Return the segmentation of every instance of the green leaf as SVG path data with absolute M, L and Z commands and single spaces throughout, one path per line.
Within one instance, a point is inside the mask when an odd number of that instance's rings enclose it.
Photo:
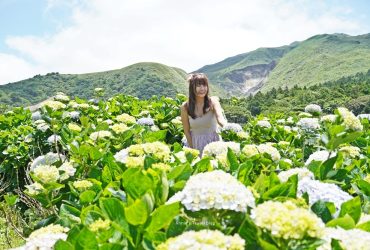
M 332 218 L 331 213 L 327 206 L 326 207 L 326 202 L 319 200 L 311 206 L 311 210 L 322 219 L 324 223 L 325 223 L 331 220 Z
M 369 183 L 365 181 L 360 179 L 360 180 L 357 181 L 357 185 L 359 188 L 363 193 L 364 194 L 367 196 L 370 196 L 370 185 Z
M 171 180 L 175 179 L 182 173 L 186 166 L 186 164 L 181 164 L 175 167 L 169 172 L 167 176 L 169 180 Z
M 347 230 L 352 229 L 355 227 L 355 222 L 352 218 L 352 217 L 347 214 L 343 217 L 337 218 L 332 220 L 327 223 L 326 224 L 327 227 L 335 227 L 337 226 L 342 227 L 342 228 Z
M 211 168 L 210 158 L 209 157 L 205 157 L 203 158 L 195 164 L 193 168 L 194 168 L 194 173 L 206 172 L 207 171 Z
M 283 183 L 275 186 L 270 189 L 263 194 L 262 197 L 264 200 L 268 200 L 273 199 L 277 197 L 287 197 L 296 198 L 296 194 L 297 188 L 298 179 L 297 175 L 295 175 L 290 177 L 286 183 Z
M 55 244 L 53 248 L 55 250 L 73 250 L 75 249 L 73 245 L 69 242 L 61 240 L 58 240 Z
M 7 194 L 3 196 L 6 202 L 9 206 L 12 206 L 16 204 L 18 200 L 18 196 L 16 195 L 11 194 Z
M 143 195 L 149 190 L 153 190 L 155 188 L 154 181 L 147 175 L 143 173 L 141 169 L 135 168 L 130 168 L 124 172 L 122 180 L 122 183 L 124 187 L 126 192 L 134 199 L 140 198 Z
M 150 142 L 161 141 L 165 141 L 166 136 L 167 132 L 167 130 L 161 130 L 157 131 L 148 131 L 143 134 L 143 142 Z
M 362 223 L 356 226 L 356 228 L 369 232 L 370 232 L 370 221 L 366 221 L 368 222 Z
M 66 216 L 71 215 L 78 217 L 80 216 L 80 210 L 79 210 L 76 208 L 66 204 L 62 204 L 60 208 L 60 210 L 59 215 L 61 216 L 68 215 Z
M 149 225 L 146 229 L 146 231 L 151 232 L 155 232 L 169 225 L 175 216 L 177 216 L 180 212 L 180 202 L 176 202 L 171 204 L 165 205 L 163 205 L 157 208 L 151 215 L 151 220 Z
M 109 243 L 103 243 L 105 244 L 101 244 L 99 248 L 99 250 L 121 250 L 125 248 L 123 246 L 119 244 Z
M 327 177 L 328 173 L 334 169 L 334 166 L 337 159 L 337 155 L 336 157 L 333 157 L 327 160 L 320 166 L 319 171 L 320 175 L 319 178 L 320 180 L 324 180 L 328 178 Z
M 239 226 L 238 234 L 246 241 L 246 245 L 249 246 L 256 244 L 256 243 L 258 240 L 258 233 L 259 229 L 257 227 L 248 215 L 246 215 L 244 220 L 240 227 Z
M 251 180 L 250 180 L 249 176 L 253 169 L 253 163 L 251 161 L 247 161 L 247 162 L 241 164 L 239 168 L 238 175 L 238 177 L 237 177 L 239 181 L 246 185 L 250 185 L 251 184 Z
M 77 238 L 77 248 L 82 249 L 98 249 L 98 242 L 97 242 L 95 234 L 87 229 L 88 228 L 83 228 L 79 234 Z
M 112 221 L 116 221 L 121 224 L 127 224 L 126 220 L 124 216 L 124 207 L 123 202 L 122 202 L 115 198 L 100 198 L 99 200 L 100 204 L 100 208 L 101 208 L 103 213 Z
M 144 169 L 147 169 L 151 167 L 153 163 L 157 162 L 156 161 L 153 157 L 147 156 L 145 156 L 144 161 Z
M 361 216 L 361 202 L 360 197 L 357 196 L 357 197 L 343 203 L 342 203 L 340 212 L 339 217 L 342 217 L 347 214 L 351 216 L 355 222 L 356 223 L 358 222 Z
M 141 199 L 137 199 L 131 206 L 127 207 L 124 208 L 125 214 L 125 216 L 128 222 L 133 225 L 140 225 L 145 223 L 148 217 L 148 208 L 145 202 L 144 203 Z
M 90 190 L 85 190 L 87 191 L 82 192 L 79 197 L 82 204 L 86 204 L 92 202 L 96 196 L 96 193 L 94 191 Z
M 229 148 L 228 147 L 227 156 L 227 162 L 230 167 L 230 171 L 232 172 L 236 171 L 239 167 L 239 164 L 236 156 L 234 152 Z

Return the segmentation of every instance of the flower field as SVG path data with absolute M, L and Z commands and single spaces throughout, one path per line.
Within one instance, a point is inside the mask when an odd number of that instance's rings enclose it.
M 18 214 L 17 220 L 7 215 L 4 223 L 25 239 L 21 246 L 6 246 L 22 249 L 178 249 L 370 249 L 370 115 L 363 114 L 357 117 L 346 108 L 339 108 L 332 114 L 323 114 L 320 106 L 311 103 L 300 113 L 253 117 L 245 125 L 230 123 L 220 130 L 223 141 L 208 144 L 200 157 L 199 151 L 185 147 L 179 107 L 186 97 L 179 94 L 176 99 L 154 97 L 148 100 L 140 100 L 131 96 L 118 95 L 105 101 L 98 98 L 89 101 L 77 98 L 73 100 L 61 93 L 33 113 L 23 108 L 18 108 L 0 115 L 0 202 L 3 213 Z

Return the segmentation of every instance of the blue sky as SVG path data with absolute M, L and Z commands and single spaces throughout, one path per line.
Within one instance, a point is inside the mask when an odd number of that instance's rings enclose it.
M 192 71 L 205 65 L 217 62 L 227 57 L 246 52 L 262 47 L 275 47 L 306 39 L 313 35 L 325 33 L 345 33 L 351 35 L 370 33 L 370 1 L 364 0 L 213 0 L 192 0 L 184 1 L 160 0 L 0 0 L 0 85 L 49 72 L 72 73 L 84 73 L 121 68 L 137 62 L 148 61 L 158 62 Z

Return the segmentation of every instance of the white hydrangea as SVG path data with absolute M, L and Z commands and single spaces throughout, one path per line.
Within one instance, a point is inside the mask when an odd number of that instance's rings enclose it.
M 148 117 L 145 117 L 138 119 L 137 122 L 138 125 L 147 126 L 153 126 L 154 124 L 154 120 L 152 118 Z
M 315 104 L 310 104 L 305 107 L 305 112 L 316 115 L 320 114 L 322 111 L 321 107 L 319 105 Z
M 45 155 L 40 156 L 34 159 L 31 164 L 30 167 L 30 171 L 32 171 L 39 165 L 52 165 L 56 162 L 60 160 L 63 161 L 65 160 L 65 156 L 60 154 L 50 152 Z
M 324 183 L 317 180 L 312 180 L 308 178 L 304 178 L 298 182 L 297 195 L 301 197 L 305 193 L 307 193 L 309 197 L 309 202 L 311 206 L 316 202 L 320 200 L 327 202 L 333 202 L 336 208 L 337 212 L 335 215 L 336 216 L 340 209 L 342 203 L 347 201 L 353 198 L 352 196 L 345 192 L 340 188 L 336 185 L 331 183 Z
M 235 123 L 229 123 L 225 124 L 222 128 L 221 131 L 232 131 L 236 133 L 243 131 L 242 127 L 239 124 Z
M 321 250 L 332 250 L 330 243 L 332 239 L 338 240 L 341 247 L 346 250 L 366 250 L 370 249 L 369 245 L 370 239 L 370 233 L 359 229 L 354 229 L 346 230 L 340 227 L 333 228 L 329 227 L 324 229 L 324 234 L 323 239 L 327 242 L 316 249 Z
M 366 119 L 370 120 L 370 114 L 359 114 L 357 117 L 360 119 Z
M 54 144 L 61 141 L 61 137 L 58 135 L 52 134 L 54 135 L 49 136 L 47 140 L 48 144 Z
M 204 209 L 221 209 L 245 212 L 248 207 L 255 207 L 255 200 L 251 191 L 248 189 L 233 176 L 221 170 L 216 170 L 211 172 L 201 173 L 191 176 L 187 182 L 183 190 L 177 193 L 172 197 L 171 197 L 167 203 L 171 203 L 179 201 L 184 205 L 187 210 L 196 211 Z
M 41 131 L 44 132 L 45 132 L 50 128 L 49 124 L 48 124 L 43 120 L 38 120 L 34 123 L 37 125 L 36 129 Z
M 312 180 L 314 179 L 314 175 L 311 171 L 304 167 L 300 168 L 294 168 L 284 171 L 283 171 L 278 174 L 278 178 L 279 178 L 281 182 L 285 182 L 292 176 L 298 174 L 298 180 L 303 180 L 301 179 L 307 178 Z
M 336 156 L 336 154 L 335 152 L 331 152 L 324 150 L 320 150 L 322 151 L 317 151 L 311 154 L 307 160 L 306 159 L 305 165 L 309 165 L 312 161 L 318 161 L 323 162 L 331 158 Z
M 76 111 L 71 111 L 69 114 L 70 118 L 74 119 L 78 119 L 80 116 L 80 112 Z
M 320 119 L 321 122 L 325 122 L 334 123 L 336 120 L 338 116 L 333 114 L 329 114 L 329 115 L 322 116 Z
M 74 175 L 76 171 L 76 167 L 75 169 L 73 165 L 71 162 L 65 161 L 58 169 L 58 170 L 63 172 L 60 176 L 60 180 L 62 181 L 68 179 L 70 177 L 74 176 Z
M 27 187 L 27 192 L 31 195 L 37 195 L 43 192 L 45 189 L 40 183 L 36 182 L 34 183 L 29 185 L 25 185 L 26 189 Z
M 165 242 L 159 245 L 156 249 L 159 250 L 186 250 L 184 249 L 193 250 L 241 250 L 245 249 L 245 241 L 237 234 L 230 236 L 224 235 L 223 232 L 204 229 L 199 231 L 187 231 L 176 237 L 170 238 Z
M 64 102 L 69 102 L 70 100 L 70 99 L 67 95 L 63 94 L 58 94 L 54 96 L 54 100 Z
M 281 157 L 279 151 L 274 147 L 266 143 L 265 144 L 261 144 L 257 146 L 257 149 L 261 155 L 262 154 L 267 153 L 271 158 L 273 161 L 277 161 L 280 160 Z
M 277 119 L 276 122 L 278 124 L 285 124 L 286 120 L 285 122 L 285 119 Z
M 359 156 L 360 156 L 360 152 L 361 152 L 360 148 L 359 148 L 355 146 L 343 146 L 338 150 L 343 153 L 345 154 L 343 155 L 349 156 L 351 158 L 355 158 Z
M 128 156 L 129 156 L 128 150 L 127 149 L 123 149 L 121 150 L 114 155 L 115 160 L 117 161 L 125 164 Z
M 323 232 L 325 226 L 321 219 L 312 212 L 304 208 L 299 207 L 291 201 L 285 201 L 284 203 L 275 201 L 267 201 L 258 205 L 256 208 L 252 210 L 251 217 L 258 227 L 268 230 L 272 236 L 285 239 L 285 240 L 292 239 L 303 239 L 308 236 L 314 238 L 322 238 Z
M 363 129 L 363 127 L 360 120 L 351 112 L 346 108 L 338 108 L 338 112 L 341 117 L 343 120 L 343 124 L 345 125 L 347 129 L 357 131 L 362 131 Z
M 26 241 L 26 244 L 20 247 L 16 248 L 13 249 L 16 250 L 49 250 L 53 249 L 54 244 L 60 239 L 62 240 L 66 240 L 67 238 L 67 233 L 69 229 L 65 227 L 63 227 L 59 225 L 52 225 L 54 224 L 47 226 L 39 229 L 33 232 Z
M 239 154 L 240 152 L 240 144 L 232 141 L 230 142 L 219 141 L 215 141 L 210 143 L 205 146 L 203 152 L 203 156 L 211 156 L 215 157 L 222 154 L 227 153 L 229 147 L 235 154 Z
M 267 128 L 271 128 L 271 125 L 269 121 L 265 120 L 258 120 L 256 125 L 260 127 Z
M 56 110 L 65 109 L 66 107 L 66 105 L 61 102 L 57 101 L 56 101 L 49 100 L 44 102 L 43 101 L 42 106 L 46 106 L 52 109 L 52 110 Z
M 60 176 L 57 167 L 56 167 L 52 165 L 39 165 L 35 167 L 33 171 L 32 171 L 35 177 L 43 183 L 51 183 L 56 182 L 58 181 Z
M 302 118 L 298 121 L 297 126 L 304 130 L 309 131 L 313 131 L 321 128 L 320 127 L 320 126 L 318 118 Z
M 171 120 L 171 123 L 175 125 L 181 125 L 182 123 L 181 118 L 182 117 L 179 116 L 175 117 L 175 118 Z
M 112 137 L 112 133 L 110 131 L 106 131 L 102 130 L 102 131 L 93 132 L 90 136 L 89 138 L 94 141 L 98 140 L 99 139 L 106 138 L 110 138 Z
M 35 111 L 37 112 L 32 113 L 31 118 L 33 121 L 39 120 L 43 119 L 42 118 L 40 111 Z

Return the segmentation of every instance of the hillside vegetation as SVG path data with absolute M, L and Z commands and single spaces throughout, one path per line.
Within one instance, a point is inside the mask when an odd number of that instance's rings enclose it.
M 35 77 L 11 84 L 0 86 L 0 103 L 15 106 L 24 106 L 36 104 L 52 96 L 61 91 L 73 97 L 77 96 L 81 98 L 93 98 L 95 88 L 104 88 L 108 96 L 110 96 L 121 93 L 135 96 L 146 99 L 154 95 L 162 95 L 171 97 L 175 97 L 176 93 L 184 93 L 187 91 L 186 82 L 186 72 L 180 69 L 156 63 L 139 63 L 121 69 L 104 72 L 75 75 L 69 74 L 50 73 L 44 76 L 37 75 Z

